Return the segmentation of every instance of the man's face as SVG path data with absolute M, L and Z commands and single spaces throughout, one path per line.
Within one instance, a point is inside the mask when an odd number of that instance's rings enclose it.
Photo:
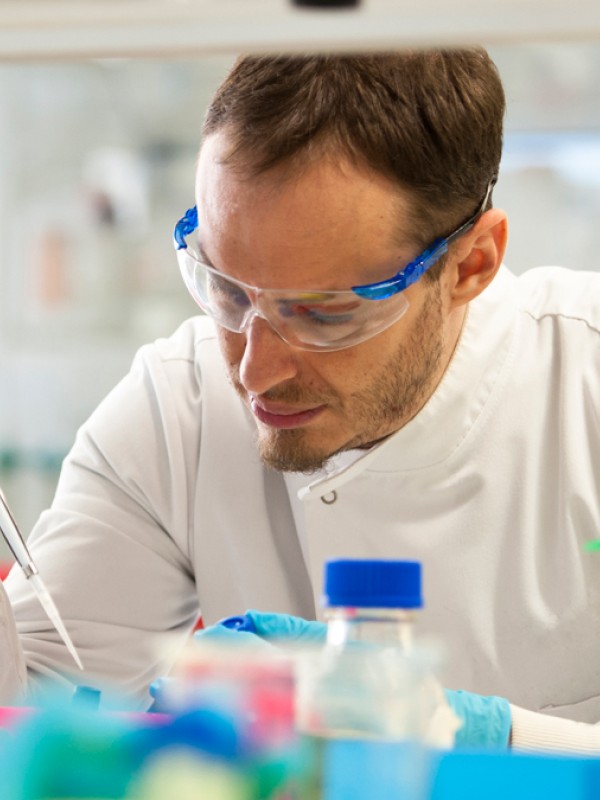
M 410 306 L 403 317 L 386 330 L 360 345 L 333 352 L 311 352 L 286 344 L 261 317 L 254 317 L 245 332 L 235 334 L 219 326 L 219 343 L 232 384 L 255 418 L 260 455 L 266 464 L 279 470 L 312 471 L 321 467 L 331 455 L 344 450 L 367 446 L 399 429 L 417 413 L 434 390 L 450 356 L 452 344 L 447 341 L 445 304 L 440 286 L 422 280 L 405 291 Z M 388 278 L 418 254 L 419 248 L 401 222 L 408 219 L 407 201 L 379 174 L 322 160 L 292 178 L 276 170 L 253 180 L 220 163 L 225 141 L 220 133 L 206 140 L 200 156 L 197 185 L 197 200 L 202 250 L 215 269 L 253 286 L 271 289 L 343 289 Z

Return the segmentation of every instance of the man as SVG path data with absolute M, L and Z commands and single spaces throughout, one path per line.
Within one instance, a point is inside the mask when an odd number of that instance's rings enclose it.
M 599 424 L 596 402 L 600 390 L 598 276 L 555 269 L 532 271 L 518 280 L 501 264 L 508 232 L 505 214 L 490 203 L 500 161 L 504 96 L 496 70 L 483 50 L 473 49 L 358 57 L 244 58 L 233 68 L 207 113 L 196 181 L 196 204 L 177 225 L 175 236 L 182 276 L 207 316 L 186 321 L 173 336 L 141 350 L 129 374 L 83 426 L 62 471 L 53 507 L 43 514 L 30 539 L 35 557 L 89 673 L 88 682 L 112 683 L 145 708 L 149 683 L 170 668 L 171 647 L 187 637 L 200 609 L 206 625 L 250 607 L 311 618 L 318 616 L 323 562 L 334 556 L 414 558 L 423 562 L 427 605 L 420 628 L 443 638 L 448 654 L 441 676 L 447 688 L 503 698 L 514 746 L 599 747 L 597 728 L 554 719 L 544 712 L 590 723 L 600 719 L 600 638 L 594 635 L 600 591 L 600 564 L 583 546 L 600 529 Z M 14 573 L 6 584 L 32 683 L 40 676 L 79 678 L 22 577 Z

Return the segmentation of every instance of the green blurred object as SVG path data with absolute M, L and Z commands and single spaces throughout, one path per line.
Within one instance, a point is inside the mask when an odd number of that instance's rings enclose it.
M 58 450 L 51 450 L 40 448 L 9 448 L 0 448 L 0 470 L 8 472 L 31 469 L 46 473 L 54 473 L 59 471 L 63 460 L 66 455 L 66 451 Z
M 600 539 L 591 540 L 586 542 L 583 548 L 589 552 L 594 552 L 600 550 Z
M 72 711 L 67 712 L 55 710 L 36 713 L 14 729 L 10 738 L 3 740 L 0 752 L 0 772 L 2 776 L 2 800 L 50 800 L 54 798 L 101 798 L 105 800 L 123 800 L 128 797 L 128 787 L 135 772 L 139 758 L 127 740 L 132 728 L 122 719 Z

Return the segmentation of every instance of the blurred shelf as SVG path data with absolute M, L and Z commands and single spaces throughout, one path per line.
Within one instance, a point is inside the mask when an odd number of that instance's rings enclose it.
M 132 57 L 183 57 L 244 52 L 296 52 L 300 51 L 378 49 L 429 45 L 482 43 L 489 45 L 513 42 L 600 40 L 600 2 L 596 0 L 423 0 L 366 0 L 355 10 L 299 9 L 286 0 L 97 0 L 0 0 L 0 60 L 15 60 Z

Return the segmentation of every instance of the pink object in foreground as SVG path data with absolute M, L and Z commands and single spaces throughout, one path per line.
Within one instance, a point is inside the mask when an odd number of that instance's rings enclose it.
M 0 728 L 7 728 L 20 721 L 24 718 L 32 713 L 33 709 L 25 706 L 21 707 L 4 706 L 4 707 L 0 706 Z

